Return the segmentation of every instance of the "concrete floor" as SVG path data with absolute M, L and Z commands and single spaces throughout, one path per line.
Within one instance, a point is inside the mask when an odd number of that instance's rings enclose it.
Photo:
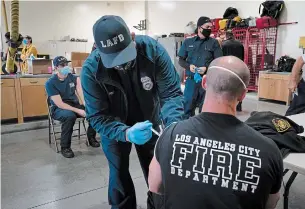
M 3 209 L 25 209 L 29 208 L 46 209 L 103 209 L 110 208 L 107 201 L 108 177 L 108 165 L 102 150 L 99 148 L 86 147 L 84 143 L 79 144 L 77 140 L 73 141 L 72 148 L 77 156 L 72 159 L 66 159 L 49 147 L 47 140 L 47 129 L 41 129 L 37 130 L 27 131 L 13 133 L 2 134 L 2 151 L 1 155 L 2 161 L 1 168 L 2 182 L 1 193 Z M 245 120 L 253 110 L 269 110 L 277 113 L 284 114 L 287 108 L 286 106 L 277 104 L 264 102 L 256 100 L 255 95 L 249 94 L 244 102 L 243 107 L 244 111 L 237 116 L 242 120 Z M 133 151 L 130 158 L 131 164 L 130 171 L 135 183 L 139 208 L 146 208 L 146 194 L 147 190 L 140 166 L 135 152 Z M 305 209 L 305 176 L 298 176 L 291 188 L 290 193 L 290 208 L 299 209 Z M 277 207 L 282 209 L 282 198 Z

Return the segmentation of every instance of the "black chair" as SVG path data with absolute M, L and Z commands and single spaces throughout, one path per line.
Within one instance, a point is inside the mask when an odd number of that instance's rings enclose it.
M 55 129 L 56 127 L 60 127 L 61 126 L 61 122 L 56 120 L 52 118 L 51 110 L 50 108 L 51 106 L 50 99 L 48 96 L 46 103 L 47 101 L 48 113 L 48 119 L 49 125 L 48 123 L 49 133 L 49 143 L 51 146 L 52 142 L 52 138 L 55 145 L 55 148 L 57 153 L 59 152 L 58 145 L 57 141 L 60 141 L 60 137 L 57 137 L 56 135 L 61 133 L 61 131 L 57 131 L 56 133 Z M 79 128 L 73 129 L 73 134 L 75 130 L 76 131 L 79 132 L 75 135 L 72 135 L 72 138 L 77 137 L 78 137 L 79 143 L 80 145 L 81 139 L 80 141 L 81 136 L 86 136 L 86 145 L 89 146 L 89 143 L 87 135 L 87 131 L 85 123 L 85 118 L 81 117 L 80 117 L 76 119 L 75 124 L 79 126 L 77 127 Z M 80 133 L 81 127 L 81 125 L 82 123 L 85 133 L 83 134 Z

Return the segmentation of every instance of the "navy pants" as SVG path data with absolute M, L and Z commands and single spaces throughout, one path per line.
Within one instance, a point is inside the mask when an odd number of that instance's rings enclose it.
M 187 78 L 186 83 L 185 81 L 184 100 L 184 105 L 185 119 L 195 115 L 195 111 L 196 107 L 199 107 L 199 112 L 203 111 L 202 110 L 202 106 L 204 101 L 205 95 L 205 90 L 202 88 L 201 83 L 202 82 L 197 83 L 191 78 Z
M 55 106 L 52 110 L 52 117 L 56 120 L 60 121 L 62 123 L 61 128 L 61 147 L 64 148 L 70 148 L 71 146 L 71 139 L 73 132 L 73 128 L 76 120 L 79 116 L 75 112 L 68 110 L 61 109 Z M 89 125 L 87 129 L 87 134 L 88 138 L 95 138 L 96 134 L 95 130 Z M 68 104 L 70 105 L 77 108 L 81 109 L 85 109 L 86 108 L 82 105 L 78 104 L 73 104 L 75 105 Z
M 302 79 L 299 83 L 297 89 L 298 95 L 294 95 L 294 96 L 290 105 L 285 115 L 286 116 L 294 115 L 295 114 L 304 113 L 305 111 L 305 81 Z
M 108 200 L 112 209 L 137 209 L 135 188 L 129 170 L 129 158 L 132 146 L 132 144 L 128 142 L 120 142 L 114 140 L 110 140 L 105 137 L 102 137 L 102 147 L 106 157 L 108 161 L 110 171 L 109 176 Z M 149 142 L 143 145 L 135 145 L 135 146 L 140 163 L 147 185 L 148 185 L 148 179 L 149 165 L 153 157 L 154 153 L 154 147 L 157 139 L 154 136 Z M 162 196 L 148 192 L 147 207 L 149 209 L 159 209 L 163 204 Z

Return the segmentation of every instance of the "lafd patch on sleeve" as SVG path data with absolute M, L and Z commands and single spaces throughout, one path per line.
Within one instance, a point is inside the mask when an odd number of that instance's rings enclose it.
M 274 125 L 277 131 L 280 133 L 287 131 L 291 126 L 289 122 L 286 120 L 278 118 L 276 118 L 272 120 L 272 122 Z

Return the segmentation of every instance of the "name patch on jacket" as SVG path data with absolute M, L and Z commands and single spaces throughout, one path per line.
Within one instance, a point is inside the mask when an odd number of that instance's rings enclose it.
M 287 131 L 291 126 L 289 122 L 286 120 L 278 118 L 276 118 L 272 120 L 272 122 L 274 125 L 277 131 L 280 133 Z
M 153 87 L 153 83 L 151 79 L 149 77 L 145 76 L 141 78 L 141 80 L 143 88 L 144 89 L 148 91 L 152 89 Z

